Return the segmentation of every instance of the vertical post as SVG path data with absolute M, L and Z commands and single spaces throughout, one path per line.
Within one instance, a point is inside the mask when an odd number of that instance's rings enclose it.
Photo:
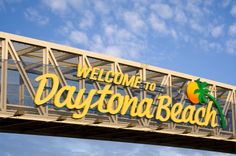
M 111 64 L 111 68 L 114 73 L 117 73 L 117 68 L 116 64 L 118 63 L 114 62 Z M 113 116 L 113 121 L 116 125 L 118 122 L 118 115 L 116 114 L 114 115 L 110 115 Z M 113 89 L 115 95 L 117 92 L 117 85 L 114 84 Z M 115 102 L 115 107 L 116 107 L 118 103 L 117 102 L 116 100 Z
M 167 76 L 169 77 L 168 80 L 168 85 L 167 83 L 168 87 L 168 94 L 172 99 L 172 75 L 170 74 Z
M 168 74 L 167 85 L 167 89 L 168 87 L 167 93 L 171 98 L 172 99 L 173 99 L 172 94 L 172 75 L 170 74 Z M 173 122 L 170 122 L 168 125 L 170 129 L 174 129 L 174 127 L 175 127 Z M 172 101 L 171 108 L 173 104 L 173 103 Z
M 144 64 L 142 64 L 142 68 L 139 70 L 140 77 L 141 75 L 142 84 L 142 86 L 145 81 L 146 83 L 146 65 Z M 143 87 L 140 91 L 140 100 L 146 98 L 146 91 Z M 147 126 L 148 122 L 149 121 L 145 118 L 141 118 L 141 119 L 143 126 Z M 143 109 L 145 109 L 144 107 Z
M 233 94 L 232 107 L 232 121 L 233 135 L 236 136 L 236 90 L 233 90 Z
M 21 76 L 20 75 L 19 82 L 20 80 L 19 93 L 19 103 L 20 105 L 24 105 L 24 91 L 25 89 L 23 80 Z
M 50 48 L 47 47 L 43 49 L 43 74 L 47 74 L 48 73 L 49 59 L 49 55 L 48 51 L 50 51 L 48 49 Z M 45 105 L 45 107 L 44 105 L 45 111 L 44 115 L 48 115 L 48 105 Z M 48 90 L 47 88 L 44 92 L 43 96 L 46 97 L 48 94 Z M 49 85 L 47 82 L 47 87 L 48 89 Z
M 142 80 L 142 83 L 146 81 L 146 68 L 144 65 L 140 71 L 140 75 Z M 146 91 L 144 88 L 141 92 L 141 98 L 146 98 Z
M 86 87 L 85 84 L 86 86 L 85 82 L 85 78 L 84 80 L 81 76 L 79 82 L 79 90 L 83 89 Z M 84 57 L 86 56 L 82 55 L 78 57 L 80 66 L 83 67 L 87 64 L 85 64 L 85 60 Z M 83 94 L 81 101 L 82 103 L 85 99 L 85 95 Z M 86 116 L 85 116 L 81 119 L 84 120 L 85 120 Z
M 79 84 L 79 88 L 80 90 L 85 88 L 85 80 L 81 77 L 80 76 Z M 80 66 L 84 67 L 85 65 L 84 55 L 80 56 L 79 55 L 79 60 Z M 82 101 L 84 101 L 85 97 L 83 94 Z
M 6 111 L 7 97 L 7 73 L 8 57 L 8 48 L 7 39 L 6 39 L 4 40 L 3 40 L 1 44 L 2 44 L 2 48 L 1 67 L 2 67 L 1 70 L 1 100 L 0 107 L 1 111 Z
M 217 98 L 217 89 L 215 84 L 213 84 L 212 89 L 212 96 L 215 98 Z M 213 130 L 214 135 L 217 135 L 215 136 L 219 135 L 219 132 L 221 128 L 218 128 L 218 127 L 214 129 Z M 227 118 L 224 119 L 229 120 Z M 222 109 L 223 109 L 223 108 L 222 107 Z M 217 118 L 217 117 L 216 116 L 216 118 Z M 218 116 L 218 118 L 219 118 L 219 117 Z M 226 120 L 226 122 L 227 122 L 227 121 Z

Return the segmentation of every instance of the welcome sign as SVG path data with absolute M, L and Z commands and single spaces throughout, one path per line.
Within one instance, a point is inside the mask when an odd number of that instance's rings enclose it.
M 148 119 L 154 118 L 162 122 L 170 120 L 176 123 L 185 123 L 194 124 L 200 126 L 210 126 L 213 128 L 220 126 L 225 129 L 226 125 L 222 111 L 218 102 L 213 96 L 209 94 L 209 90 L 206 88 L 208 84 L 205 82 L 201 82 L 199 79 L 194 82 L 189 82 L 186 93 L 192 104 L 185 107 L 181 102 L 173 103 L 172 98 L 168 95 L 162 95 L 158 96 L 158 102 L 155 111 L 150 111 L 154 104 L 154 99 L 146 97 L 140 100 L 137 96 L 130 97 L 129 95 L 122 95 L 119 93 L 115 93 L 112 87 L 113 84 L 140 89 L 142 81 L 140 76 L 131 76 L 120 72 L 106 71 L 97 67 L 85 67 L 78 64 L 77 77 L 90 80 L 108 83 L 103 88 L 98 90 L 94 89 L 90 89 L 86 98 L 83 98 L 86 92 L 86 88 L 78 90 L 75 86 L 67 86 L 59 87 L 59 79 L 56 74 L 50 73 L 39 76 L 35 79 L 39 84 L 36 93 L 34 101 L 36 105 L 45 105 L 48 101 L 53 100 L 53 105 L 58 108 L 62 108 L 65 107 L 70 110 L 77 110 L 72 114 L 72 118 L 79 119 L 84 117 L 88 113 L 89 109 L 97 108 L 100 113 L 119 114 L 123 115 L 128 114 L 133 117 L 147 118 Z M 156 87 L 156 83 L 150 82 L 145 82 L 143 89 L 149 91 L 155 91 Z M 52 83 L 52 87 L 48 94 L 42 98 L 45 89 L 50 80 Z M 220 123 L 218 123 L 217 117 L 218 113 L 220 117 Z M 99 97 L 94 103 L 94 99 L 95 96 Z M 75 92 L 78 92 L 75 98 L 74 96 Z M 200 107 L 196 107 L 196 103 L 200 105 Z

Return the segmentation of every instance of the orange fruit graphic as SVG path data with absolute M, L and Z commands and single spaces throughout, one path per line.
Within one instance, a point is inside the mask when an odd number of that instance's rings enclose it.
M 194 104 L 198 104 L 199 102 L 199 98 L 198 100 L 199 93 L 196 93 L 195 95 L 194 91 L 199 88 L 197 83 L 195 82 L 191 82 L 188 84 L 187 91 L 187 95 L 190 101 Z

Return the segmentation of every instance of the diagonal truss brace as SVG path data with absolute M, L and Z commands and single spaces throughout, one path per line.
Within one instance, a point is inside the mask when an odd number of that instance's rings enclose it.
M 35 96 L 35 91 L 27 74 L 22 63 L 22 61 L 19 56 L 18 56 L 16 51 L 11 41 L 7 39 L 6 41 L 8 46 L 9 46 L 9 49 L 8 49 L 11 56 L 14 61 L 14 63 L 15 63 L 18 70 L 21 76 L 23 81 L 27 88 L 31 97 L 32 97 L 33 100 Z M 37 108 L 40 115 L 44 115 L 45 113 L 45 111 L 42 106 L 41 106 L 37 107 Z
M 86 65 L 88 67 L 92 67 L 92 65 L 90 63 L 88 59 L 84 54 L 82 57 L 84 62 L 83 65 Z M 100 84 L 96 81 L 94 81 L 94 86 L 96 89 L 101 90 L 101 88 Z M 110 121 L 114 123 L 118 122 L 117 121 L 116 118 L 112 115 L 110 115 L 109 118 Z M 105 104 L 107 104 L 107 100 L 106 99 L 104 100 Z

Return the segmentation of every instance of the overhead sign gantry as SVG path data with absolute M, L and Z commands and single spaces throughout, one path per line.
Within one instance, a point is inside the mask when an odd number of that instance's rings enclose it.
M 225 84 L 144 64 L 111 57 L 100 54 L 56 44 L 6 33 L 0 33 L 1 49 L 1 62 L 0 131 L 7 132 L 74 137 L 140 143 L 164 145 L 236 153 L 236 119 L 236 99 L 235 86 Z

